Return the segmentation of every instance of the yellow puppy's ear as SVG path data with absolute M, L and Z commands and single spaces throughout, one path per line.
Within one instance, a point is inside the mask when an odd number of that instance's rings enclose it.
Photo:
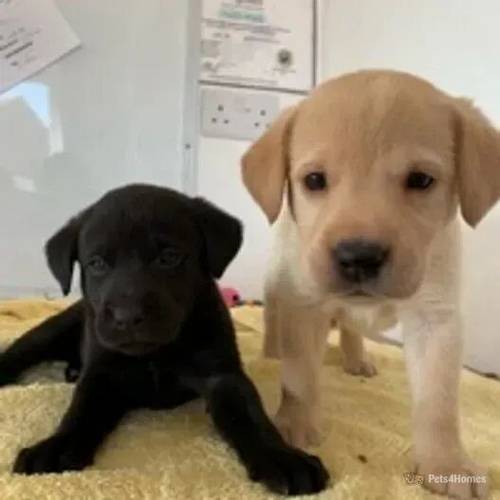
M 462 214 L 466 222 L 471 226 L 475 227 L 500 198 L 500 132 L 494 128 L 487 118 L 469 101 L 462 99 L 455 99 L 456 118 L 456 161 L 458 176 L 458 184 L 459 196 Z
M 243 181 L 247 189 L 266 215 L 270 223 L 274 222 L 278 216 L 280 211 L 288 166 L 289 144 L 293 120 L 296 110 L 296 106 L 283 111 L 270 127 L 247 151 L 242 158 L 242 173 Z

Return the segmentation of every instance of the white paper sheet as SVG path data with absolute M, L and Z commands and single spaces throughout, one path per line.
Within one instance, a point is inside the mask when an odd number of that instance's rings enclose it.
M 20 82 L 49 65 L 81 44 L 79 40 L 52 0 L 0 0 L 0 93 Z
M 313 0 L 203 0 L 201 35 L 201 62 L 200 77 L 202 81 L 270 88 L 293 90 L 307 92 L 313 85 L 314 59 Z

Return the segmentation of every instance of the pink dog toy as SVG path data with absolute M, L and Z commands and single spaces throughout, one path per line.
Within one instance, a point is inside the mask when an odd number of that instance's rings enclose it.
M 237 305 L 241 302 L 241 298 L 239 293 L 236 289 L 228 287 L 221 287 L 220 292 L 222 296 L 224 301 L 228 307 L 232 307 Z

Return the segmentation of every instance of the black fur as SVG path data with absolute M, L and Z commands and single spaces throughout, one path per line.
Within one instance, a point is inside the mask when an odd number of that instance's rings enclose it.
M 81 469 L 91 464 L 97 448 L 128 410 L 141 407 L 160 409 L 173 408 L 199 396 L 204 397 L 216 427 L 235 450 L 253 480 L 261 481 L 274 491 L 290 494 L 314 493 L 325 488 L 329 476 L 318 458 L 287 445 L 264 412 L 258 393 L 242 369 L 231 320 L 213 279 L 221 275 L 240 247 L 242 236 L 241 226 L 237 220 L 201 199 L 192 199 L 169 189 L 142 185 L 134 185 L 112 191 L 72 220 L 51 238 L 46 247 L 49 266 L 66 294 L 70 289 L 74 264 L 80 263 L 83 299 L 24 335 L 0 356 L 0 385 L 11 383 L 28 367 L 46 360 L 63 360 L 68 362 L 67 377 L 78 379 L 70 406 L 54 434 L 35 445 L 20 451 L 13 472 L 29 474 Z

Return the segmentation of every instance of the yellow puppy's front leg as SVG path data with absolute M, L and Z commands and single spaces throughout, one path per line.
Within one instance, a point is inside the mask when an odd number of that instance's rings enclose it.
M 376 367 L 370 359 L 364 347 L 364 340 L 362 336 L 340 325 L 340 344 L 342 355 L 342 360 L 344 371 L 349 374 L 359 376 L 371 377 L 377 374 Z
M 279 409 L 275 418 L 275 422 L 286 441 L 292 445 L 301 448 L 318 444 L 321 438 L 320 425 L 320 379 L 321 367 L 330 325 L 330 319 L 320 312 L 317 307 L 302 306 L 280 299 L 278 295 L 271 296 L 267 295 L 266 302 L 265 320 L 266 326 L 266 335 L 265 350 L 268 355 L 281 358 L 282 362 L 281 379 L 281 389 L 282 397 Z
M 487 472 L 468 457 L 462 446 L 459 429 L 458 408 L 459 381 L 461 366 L 462 341 L 460 320 L 456 311 L 445 307 L 440 310 L 432 310 L 427 307 L 417 308 L 403 317 L 404 344 L 413 402 L 413 419 L 416 472 L 423 477 L 423 485 L 431 491 L 462 499 L 487 498 L 488 493 Z

